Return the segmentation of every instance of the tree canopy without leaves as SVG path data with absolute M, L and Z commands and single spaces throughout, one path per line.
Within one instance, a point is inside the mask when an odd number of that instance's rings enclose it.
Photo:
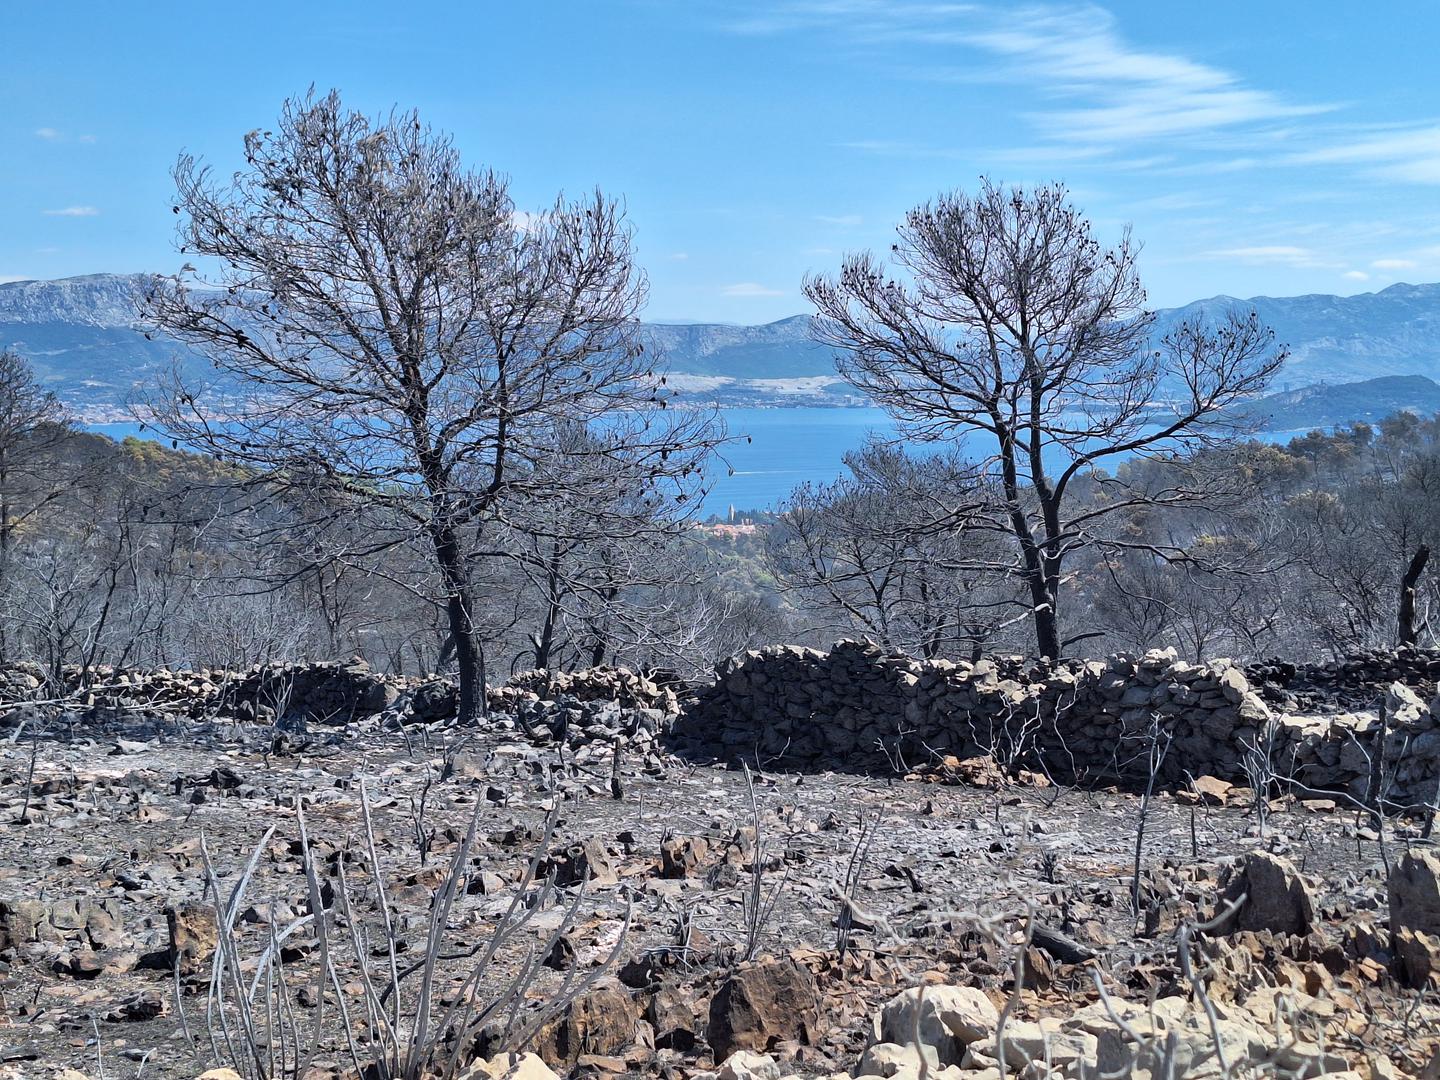
M 28 360 L 12 350 L 0 350 L 0 559 L 8 559 L 14 530 L 22 526 L 62 493 L 65 486 L 48 455 L 70 434 L 70 424 L 63 407 L 53 393 L 43 388 Z
M 536 503 L 573 507 L 613 505 L 615 486 L 662 519 L 693 505 L 702 462 L 720 436 L 711 416 L 669 411 L 657 375 L 636 334 L 646 283 L 634 263 L 629 229 L 620 205 L 598 193 L 532 214 L 518 213 L 499 174 L 465 169 L 450 141 L 407 113 L 377 120 L 346 110 L 334 92 L 287 102 L 275 128 L 245 136 L 245 167 L 227 180 L 185 155 L 175 169 L 180 250 L 219 270 L 156 280 L 143 305 L 152 324 L 209 358 L 222 377 L 206 392 L 179 379 L 157 411 L 170 433 L 297 492 L 316 492 L 317 526 L 363 511 L 364 529 L 316 529 L 315 560 L 376 556 L 419 535 L 434 555 L 434 599 L 445 607 L 461 681 L 461 716 L 470 719 L 483 711 L 484 657 L 474 617 L 473 569 L 486 527 Z M 564 436 L 578 426 L 586 439 Z
M 1011 586 L 990 571 L 1000 539 L 991 531 L 968 528 L 976 485 L 973 467 L 951 453 L 912 458 L 899 447 L 873 440 L 844 458 L 850 474 L 828 485 L 803 484 L 795 489 L 767 537 L 765 558 L 781 590 L 791 595 L 826 631 L 859 632 L 882 645 L 934 658 L 947 651 L 977 654 L 988 644 Z
M 0 350 L 0 586 L 9 586 L 16 532 L 34 524 L 51 504 L 64 495 L 74 480 L 56 465 L 55 452 L 72 430 L 64 409 L 53 393 L 44 389 L 27 360 L 11 349 Z M 0 658 L 9 659 L 9 626 L 0 625 Z
M 847 256 L 837 277 L 809 277 L 804 290 L 817 309 L 816 335 L 837 349 L 841 374 L 895 417 L 906 435 L 920 440 L 953 440 L 981 458 L 981 468 L 998 494 L 989 512 L 990 527 L 1012 536 L 1014 554 L 1005 567 L 1024 584 L 1040 656 L 1058 657 L 1064 645 L 1060 613 L 1065 558 L 1081 548 L 1121 551 L 1131 542 L 1102 528 L 1109 515 L 1140 505 L 1193 503 L 1207 493 L 1182 485 L 1162 492 L 1125 489 L 1102 471 L 1128 456 L 1171 453 L 1194 448 L 1231 433 L 1226 408 L 1260 391 L 1285 358 L 1254 314 L 1231 314 L 1218 324 L 1182 322 L 1156 343 L 1136 267 L 1137 250 L 1127 233 L 1113 248 L 1102 246 L 1061 185 L 1010 189 L 984 180 L 977 194 L 949 193 L 910 212 L 898 230 L 894 270 L 867 252 Z M 1072 508 L 1071 491 L 1081 478 L 1109 482 L 1110 497 Z

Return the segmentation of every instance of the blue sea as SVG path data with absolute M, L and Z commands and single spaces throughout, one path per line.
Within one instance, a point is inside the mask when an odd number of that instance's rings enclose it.
M 804 482 L 829 483 L 844 472 L 843 454 L 862 446 L 872 432 L 888 438 L 894 434 L 894 424 L 883 410 L 874 408 L 790 407 L 786 408 L 730 408 L 722 411 L 731 437 L 740 437 L 725 446 L 716 465 L 714 482 L 705 504 L 706 511 L 723 514 L 729 506 L 746 510 L 770 509 L 788 496 L 795 487 Z M 725 461 L 734 472 L 727 476 Z
M 787 497 L 796 486 L 805 481 L 830 482 L 843 472 L 843 454 L 862 445 L 872 430 L 889 437 L 895 428 L 883 410 L 872 408 L 795 407 L 791 408 L 730 408 L 722 411 L 730 435 L 741 437 L 724 447 L 723 460 L 716 462 L 713 487 L 704 504 L 706 512 L 724 515 L 730 505 L 744 510 L 768 509 Z M 144 438 L 159 438 L 153 428 L 142 431 L 136 423 L 90 424 L 90 429 L 118 439 L 133 435 Z M 726 461 L 734 474 L 727 476 Z
M 874 408 L 789 407 L 785 408 L 733 408 L 722 410 L 730 435 L 739 437 L 723 449 L 724 461 L 716 462 L 713 486 L 704 504 L 706 513 L 724 515 L 731 506 L 739 510 L 771 509 L 802 482 L 830 483 L 844 472 L 843 456 L 848 451 L 861 447 L 872 432 L 888 438 L 894 434 L 894 424 L 883 410 Z M 120 440 L 128 435 L 157 438 L 152 430 L 141 431 L 134 423 L 96 424 L 90 428 Z M 1285 441 L 1297 432 L 1268 432 L 1259 436 L 1269 441 Z M 726 461 L 733 474 L 727 475 Z

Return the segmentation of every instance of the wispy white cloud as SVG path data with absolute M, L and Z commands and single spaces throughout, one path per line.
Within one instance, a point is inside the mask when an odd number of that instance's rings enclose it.
M 755 35 L 766 35 L 810 28 L 818 22 L 855 21 L 867 29 L 892 32 L 925 27 L 936 17 L 956 17 L 981 10 L 977 4 L 961 2 L 892 3 L 888 0 L 790 0 L 769 5 L 764 12 L 732 20 L 727 27 L 732 32 Z
M 672 261 L 687 261 L 690 257 L 689 253 L 685 252 L 674 252 L 667 257 Z
M 775 297 L 786 295 L 784 291 L 771 288 L 756 282 L 743 282 L 725 286 L 721 291 L 721 295 L 728 297 L 744 298 Z
M 1158 175 L 1216 175 L 1280 167 L 1327 168 L 1384 182 L 1440 186 L 1440 117 L 1407 124 L 1341 124 L 1320 118 L 1348 106 L 1284 93 L 1196 54 L 1191 46 L 1152 47 L 1136 42 L 1108 9 L 1089 0 L 1049 0 L 1013 5 L 994 0 L 778 0 L 762 14 L 734 21 L 728 29 L 742 34 L 825 34 L 851 51 L 870 55 L 877 68 L 894 76 L 970 86 L 990 83 L 1016 87 L 1015 107 L 1036 137 L 1033 146 L 998 148 L 933 145 L 884 137 L 860 138 L 840 144 L 863 153 L 908 158 L 952 158 L 984 162 L 999 168 L 1068 165 L 1096 170 L 1121 168 Z
M 1224 200 L 1219 197 L 1192 191 L 1175 191 L 1131 201 L 1128 206 L 1131 210 L 1160 211 L 1175 211 L 1205 209 L 1224 205 Z
M 1339 136 L 1332 142 L 1291 155 L 1291 162 L 1299 164 L 1333 164 L 1356 165 L 1384 178 L 1424 184 L 1440 184 L 1440 124 L 1400 129 L 1386 128 Z
M 863 129 L 837 145 L 876 158 L 961 160 L 1004 175 L 1069 175 L 1079 193 L 1092 178 L 1119 171 L 1155 181 L 1145 198 L 1125 200 L 1126 213 L 1174 220 L 1180 214 L 1191 238 L 1168 262 L 1220 262 L 1226 275 L 1248 266 L 1272 277 L 1355 283 L 1393 280 L 1401 273 L 1440 266 L 1440 244 L 1433 256 L 1420 247 L 1431 235 L 1417 215 L 1399 221 L 1377 207 L 1377 220 L 1355 220 L 1353 209 L 1331 211 L 1328 203 L 1353 207 L 1355 182 L 1440 185 L 1440 116 L 1406 125 L 1362 122 L 1356 104 L 1297 90 L 1258 69 L 1232 67 L 1188 40 L 1141 38 L 1106 8 L 1085 0 L 1035 0 L 1013 5 L 996 0 L 777 0 L 762 14 L 731 27 L 742 34 L 806 35 L 850 56 L 865 56 L 879 76 L 942 83 L 971 100 L 983 83 L 1004 88 L 1010 121 L 1000 145 L 977 145 L 937 125 L 935 138 Z M 1191 191 L 1247 175 L 1255 177 L 1254 194 L 1218 213 L 1217 200 Z M 1290 180 L 1272 184 L 1276 170 L 1285 170 Z
M 43 210 L 44 214 L 49 216 L 72 217 L 91 217 L 100 215 L 100 210 L 94 206 L 84 205 L 76 205 L 63 208 Z
M 522 210 L 514 210 L 509 214 L 510 223 L 515 230 L 524 233 L 537 228 L 543 223 L 547 216 L 543 213 L 533 213 Z
M 838 143 L 839 147 L 877 156 L 902 158 L 955 160 L 966 159 L 973 156 L 973 150 L 929 145 L 920 142 L 884 139 L 854 139 Z
M 1259 245 L 1211 251 L 1207 253 L 1210 257 L 1229 258 L 1240 258 L 1275 261 L 1290 261 L 1310 255 L 1309 249 L 1290 245 Z
M 1049 143 L 1038 146 L 1001 148 L 985 151 L 982 156 L 994 161 L 1027 167 L 1038 164 L 1053 165 L 1058 163 L 1077 164 L 1094 164 L 1108 157 L 1109 151 L 1106 147 L 1073 145 L 1059 146 Z
M 1278 125 L 1332 110 L 1331 104 L 1289 101 L 1273 91 L 1250 85 L 1237 74 L 1173 51 L 1156 51 L 1137 46 L 1121 35 L 1113 14 L 1092 3 L 1011 5 L 944 2 L 940 0 L 791 0 L 760 16 L 734 23 L 730 29 L 747 34 L 772 34 L 824 28 L 862 49 L 907 48 L 905 71 L 918 77 L 949 81 L 1018 83 L 1035 89 L 1041 96 L 1066 101 L 1066 107 L 1033 111 L 1029 117 L 1048 141 L 1101 147 Z M 896 152 L 896 148 L 871 139 L 854 145 L 879 152 Z M 960 49 L 989 59 L 988 65 L 954 59 Z M 936 63 L 915 52 L 929 48 L 940 58 Z
M 1345 262 L 1303 246 L 1277 244 L 1242 246 L 1212 250 L 1203 253 L 1202 257 L 1207 259 L 1230 260 L 1256 265 L 1279 265 L 1302 269 L 1342 269 Z
M 58 129 L 46 126 L 35 129 L 34 134 L 37 138 L 50 142 L 68 142 L 72 141 L 87 144 L 94 144 L 98 138 L 92 134 L 82 134 L 73 137 Z
M 847 214 L 845 215 L 816 215 L 816 220 L 824 224 L 848 228 L 860 226 L 863 222 L 863 216 L 856 214 Z
M 1292 103 L 1267 90 L 1248 86 L 1235 74 L 1175 53 L 1153 52 L 1133 46 L 1118 33 L 1113 15 L 1100 8 L 1087 5 L 1073 8 L 1042 7 L 996 12 L 996 25 L 967 34 L 970 43 L 1003 59 L 1009 76 L 1039 81 L 1068 100 L 1089 97 L 1092 103 L 1035 115 L 1043 130 L 1056 139 L 1084 143 L 1118 143 L 1216 131 L 1313 115 L 1332 109 L 1326 104 Z

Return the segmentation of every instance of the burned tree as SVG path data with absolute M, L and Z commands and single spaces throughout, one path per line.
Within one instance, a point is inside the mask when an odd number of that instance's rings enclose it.
M 15 530 L 70 486 L 59 476 L 51 456 L 72 431 L 62 406 L 53 393 L 43 388 L 29 363 L 18 352 L 0 349 L 0 553 L 9 554 Z
M 1057 658 L 1065 645 L 1059 612 L 1066 558 L 1079 549 L 1128 544 L 1103 534 L 1106 517 L 1129 507 L 1193 502 L 1197 495 L 1182 488 L 1161 492 L 1130 490 L 1101 471 L 1126 456 L 1182 451 L 1224 434 L 1227 408 L 1263 388 L 1285 357 L 1255 315 L 1232 314 L 1215 326 L 1196 320 L 1179 324 L 1156 345 L 1135 264 L 1137 250 L 1127 235 L 1113 248 L 1103 248 L 1060 184 L 1029 190 L 1004 188 L 986 180 L 977 194 L 951 193 L 909 212 L 893 248 L 899 274 L 867 252 L 846 257 L 838 277 L 811 277 L 804 288 L 817 309 L 815 334 L 837 349 L 841 374 L 897 419 L 905 436 L 922 441 L 953 441 L 977 456 L 1000 496 L 990 510 L 993 523 L 1013 536 L 1015 555 L 1007 567 L 1025 586 L 1039 655 Z M 1071 490 L 1086 478 L 1106 483 L 1108 498 L 1074 506 Z
M 175 168 L 180 250 L 219 270 L 208 279 L 189 267 L 177 277 L 156 280 L 143 305 L 151 323 L 209 359 L 222 377 L 206 394 L 179 378 L 159 417 L 174 437 L 221 455 L 281 491 L 324 493 L 312 560 L 382 558 L 387 549 L 419 541 L 429 550 L 436 582 L 426 593 L 445 609 L 460 681 L 460 716 L 470 720 L 484 711 L 484 655 L 476 618 L 475 564 L 485 550 L 483 535 L 517 506 L 554 500 L 582 506 L 612 485 L 617 460 L 657 498 L 686 499 L 715 436 L 710 418 L 669 412 L 636 331 L 646 283 L 634 263 L 629 229 L 620 205 L 599 193 L 531 215 L 517 213 L 502 176 L 464 168 L 450 141 L 407 113 L 376 120 L 345 110 L 335 93 L 288 102 L 274 131 L 253 131 L 245 137 L 245 167 L 226 182 L 188 155 Z M 577 456 L 552 434 L 559 424 L 582 425 L 594 437 Z M 354 513 L 355 529 L 329 528 L 344 513 Z
M 610 488 L 587 501 L 555 500 L 527 507 L 507 518 L 506 550 L 527 586 L 531 627 L 527 636 L 526 662 L 540 669 L 559 665 L 594 666 L 618 661 L 616 652 L 625 645 L 638 646 L 667 621 L 663 611 L 673 600 L 672 594 L 695 577 L 695 567 L 688 555 L 689 507 L 657 498 L 652 484 L 632 469 L 633 463 L 609 455 Z M 570 460 L 583 460 L 587 453 L 604 451 L 594 434 L 577 425 L 560 425 L 553 435 Z
M 894 446 L 874 441 L 844 457 L 851 474 L 828 485 L 803 484 L 795 489 L 767 538 L 765 558 L 779 588 L 795 597 L 823 630 L 863 634 L 880 644 L 933 658 L 945 652 L 962 651 L 978 655 L 991 641 L 1013 589 L 990 568 L 999 554 L 995 533 L 971 525 L 980 496 L 973 468 L 952 454 L 915 458 Z
M 0 351 L 0 589 L 10 589 L 15 537 L 73 488 L 76 469 L 58 460 L 56 455 L 73 431 L 62 407 L 55 395 L 42 387 L 27 359 L 8 349 Z M 6 619 L 0 623 L 0 658 L 9 658 L 9 630 Z

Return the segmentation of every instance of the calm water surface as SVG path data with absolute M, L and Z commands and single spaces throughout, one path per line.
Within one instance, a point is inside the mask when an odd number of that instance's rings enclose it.
M 731 436 L 750 436 L 750 443 L 742 439 L 725 447 L 722 453 L 735 474 L 726 476 L 723 464 L 718 466 L 714 486 L 706 502 L 706 510 L 723 514 L 728 506 L 744 509 L 765 509 L 786 498 L 797 485 L 806 482 L 828 483 L 845 471 L 842 458 L 846 452 L 861 447 L 872 431 L 886 437 L 894 434 L 894 425 L 882 409 L 870 408 L 795 407 L 779 409 L 733 408 L 722 411 Z
M 847 451 L 860 447 L 872 430 L 890 436 L 894 427 L 881 409 L 867 408 L 794 407 L 781 409 L 733 408 L 722 411 L 731 436 L 750 436 L 748 444 L 742 439 L 726 447 L 723 455 L 735 473 L 727 476 L 724 462 L 717 462 L 715 485 L 704 506 L 708 512 L 724 514 L 730 505 L 740 509 L 766 509 L 788 496 L 793 488 L 804 481 L 830 482 L 844 471 L 842 457 Z M 143 431 L 134 423 L 91 424 L 90 429 L 119 439 L 132 435 L 144 438 L 159 438 L 152 428 Z
M 713 488 L 705 503 L 706 512 L 723 515 L 731 505 L 741 510 L 770 508 L 788 496 L 802 482 L 830 483 L 844 472 L 843 454 L 862 445 L 872 432 L 888 437 L 894 434 L 894 425 L 882 410 L 874 408 L 793 407 L 789 408 L 730 408 L 722 411 L 731 436 L 750 436 L 728 445 L 722 453 L 734 473 L 727 476 L 724 462 L 717 462 Z M 141 431 L 134 423 L 96 424 L 91 428 L 120 440 L 128 435 L 156 438 L 154 431 Z M 1299 432 L 1269 432 L 1260 436 L 1268 441 L 1284 442 Z

